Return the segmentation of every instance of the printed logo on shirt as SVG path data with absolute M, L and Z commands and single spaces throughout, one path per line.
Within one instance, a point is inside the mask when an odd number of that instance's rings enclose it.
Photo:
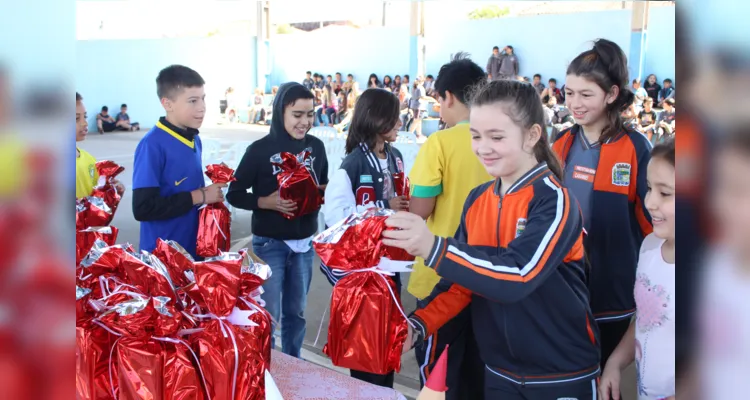
M 593 183 L 596 172 L 594 169 L 576 165 L 573 172 L 572 177 L 579 180 L 591 183 Z
M 372 184 L 373 183 L 373 179 L 371 175 L 361 175 L 360 178 L 360 183 L 368 183 Z
M 617 163 L 613 166 L 612 173 L 612 184 L 616 186 L 629 186 L 630 184 L 631 165 L 628 163 Z
M 182 183 L 188 178 L 186 177 L 182 179 L 178 181 L 179 180 L 175 180 L 175 186 L 179 186 Z
M 374 202 L 376 198 L 375 188 L 371 186 L 360 186 L 356 192 L 356 205 L 365 205 L 371 202 Z
M 517 221 L 516 228 L 516 232 L 515 237 L 518 238 L 524 231 L 526 227 L 527 219 L 523 218 L 519 218 Z
M 312 147 L 309 147 L 304 150 L 310 152 L 310 156 L 304 160 L 304 164 L 315 180 L 317 183 L 318 181 L 317 176 L 313 168 L 314 161 L 316 157 L 312 155 L 313 151 Z M 270 157 L 271 167 L 272 165 L 272 175 L 276 175 L 282 171 L 282 169 L 273 163 L 281 159 L 281 152 L 279 152 Z
M 89 168 L 89 173 L 91 178 L 93 179 L 95 176 L 95 167 L 94 165 L 90 165 Z

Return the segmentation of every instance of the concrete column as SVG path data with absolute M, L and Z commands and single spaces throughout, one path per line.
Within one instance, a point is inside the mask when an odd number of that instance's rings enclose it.
M 271 89 L 270 76 L 271 71 L 270 34 L 270 2 L 266 1 L 257 1 L 256 18 L 255 55 L 255 86 L 263 89 L 266 93 L 270 93 Z
M 421 0 L 411 2 L 410 17 L 410 28 L 409 67 L 409 73 L 411 77 L 411 83 L 417 76 L 425 74 L 424 39 L 424 11 L 425 3 Z
M 630 48 L 628 54 L 628 64 L 630 80 L 637 78 L 646 78 L 642 75 L 647 45 L 647 32 L 649 1 L 636 1 L 632 3 L 631 33 Z

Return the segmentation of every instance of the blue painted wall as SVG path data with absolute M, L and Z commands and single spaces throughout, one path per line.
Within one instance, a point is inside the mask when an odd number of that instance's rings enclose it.
M 619 44 L 627 54 L 630 43 L 630 26 L 631 10 L 618 10 L 613 11 L 558 15 L 546 15 L 457 22 L 450 25 L 450 29 L 444 29 L 436 23 L 428 24 L 426 32 L 427 72 L 436 75 L 440 67 L 450 59 L 450 55 L 460 51 L 469 52 L 476 63 L 485 68 L 493 46 L 498 45 L 501 49 L 506 45 L 512 45 L 519 60 L 520 74 L 530 78 L 536 73 L 541 73 L 544 82 L 553 77 L 558 80 L 558 87 L 564 81 L 567 64 L 581 52 L 591 47 L 592 40 L 599 38 L 606 38 Z
M 410 40 L 408 27 L 382 27 L 328 31 L 279 35 L 272 37 L 271 48 L 273 63 L 270 80 L 274 86 L 289 81 L 301 82 L 304 78 L 307 70 L 321 73 L 325 75 L 341 72 L 345 80 L 348 73 L 352 73 L 361 85 L 366 82 L 371 73 L 377 74 L 382 81 L 383 75 L 403 75 L 409 73 Z
M 645 43 L 646 47 L 644 56 L 643 79 L 650 74 L 656 74 L 660 85 L 665 78 L 671 78 L 676 84 L 675 69 L 675 7 L 658 7 L 649 9 L 649 18 L 646 42 Z
M 128 103 L 130 119 L 141 123 L 142 128 L 152 126 L 164 112 L 156 93 L 155 80 L 160 70 L 172 64 L 183 64 L 198 71 L 206 81 L 207 123 L 218 114 L 219 104 L 227 87 L 234 86 L 241 93 L 250 95 L 255 87 L 255 37 L 189 38 L 132 40 L 108 40 L 78 41 L 76 47 L 76 90 L 82 94 L 90 117 L 90 125 L 94 131 L 96 126 L 92 122 L 102 106 L 107 104 L 111 113 L 116 114 L 121 103 Z

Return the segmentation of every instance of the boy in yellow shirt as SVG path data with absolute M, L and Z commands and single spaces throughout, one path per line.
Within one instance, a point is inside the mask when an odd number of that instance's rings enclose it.
M 76 198 L 82 198 L 90 195 L 97 183 L 99 177 L 96 167 L 96 160 L 91 154 L 76 146 Z M 85 140 L 88 130 L 87 113 L 80 94 L 76 92 L 76 143 Z M 124 193 L 125 189 L 124 185 L 118 181 L 114 181 L 115 186 L 119 194 Z
M 492 179 L 472 151 L 469 124 L 469 88 L 486 80 L 484 70 L 460 52 L 452 61 L 441 68 L 434 86 L 434 91 L 440 104 L 440 115 L 449 128 L 435 133 L 422 145 L 410 174 L 411 192 L 410 211 L 426 219 L 431 232 L 436 235 L 453 236 L 458 228 L 465 200 L 471 190 Z M 482 399 L 484 369 L 471 330 L 470 309 L 466 308 L 463 312 L 447 324 L 415 350 L 420 370 L 420 381 L 423 386 L 444 348 L 449 344 L 449 356 L 451 363 L 448 371 L 446 399 Z M 417 258 L 408 285 L 408 291 L 418 299 L 417 306 L 421 307 L 440 279 L 433 269 L 425 267 L 424 260 Z

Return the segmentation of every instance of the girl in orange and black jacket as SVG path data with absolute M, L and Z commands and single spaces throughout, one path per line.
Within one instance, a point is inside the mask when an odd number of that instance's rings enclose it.
M 647 191 L 646 168 L 650 159 L 651 145 L 644 135 L 624 127 L 620 114 L 632 104 L 634 96 L 627 87 L 628 77 L 627 63 L 623 51 L 614 43 L 603 39 L 597 41 L 592 49 L 582 53 L 569 64 L 566 80 L 566 105 L 572 112 L 577 124 L 559 134 L 552 148 L 563 163 L 564 173 L 563 183 L 580 202 L 585 232 L 584 246 L 590 265 L 588 285 L 591 296 L 591 307 L 599 327 L 603 366 L 626 332 L 635 311 L 634 288 L 640 247 L 643 240 L 653 230 L 650 216 L 645 207 L 644 199 Z
M 420 218 L 408 213 L 398 213 L 385 222 L 394 229 L 384 232 L 384 244 L 404 248 L 412 254 L 424 258 L 427 266 L 435 269 L 442 279 L 426 300 L 427 305 L 413 313 L 409 320 L 416 328 L 411 328 L 405 349 L 431 334 L 466 307 L 471 306 L 472 324 L 485 367 L 485 399 L 516 399 L 595 398 L 599 364 L 598 333 L 590 310 L 585 280 L 582 221 L 577 201 L 561 183 L 561 168 L 544 134 L 545 113 L 534 88 L 525 82 L 493 81 L 479 89 L 472 103 L 470 121 L 473 149 L 489 173 L 497 179 L 474 189 L 467 199 L 458 232 L 454 238 L 434 237 Z

